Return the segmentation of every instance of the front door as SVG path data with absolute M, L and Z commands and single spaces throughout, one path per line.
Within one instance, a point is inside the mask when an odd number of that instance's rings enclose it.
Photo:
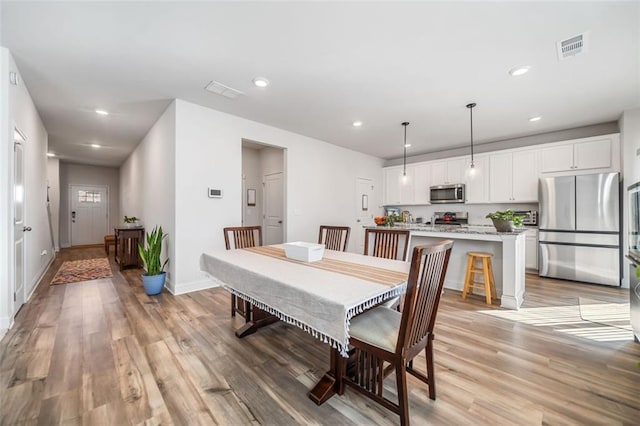
M 23 152 L 25 139 L 16 129 L 14 140 L 14 169 L 13 192 L 14 243 L 14 294 L 13 315 L 15 315 L 25 301 L 24 287 L 25 273 L 25 233 L 32 230 L 25 225 L 25 197 L 24 174 L 24 167 Z
M 373 224 L 373 211 L 374 207 L 372 198 L 373 194 L 373 182 L 371 179 L 361 178 L 356 178 L 356 227 L 353 233 L 353 238 L 357 239 L 351 242 L 349 246 L 354 248 L 349 251 L 354 251 L 358 253 L 364 253 L 364 237 L 365 231 L 364 227 Z
M 265 245 L 275 244 L 279 244 L 283 242 L 283 213 L 284 209 L 283 202 L 283 173 L 277 173 L 264 176 L 264 211 Z
M 104 237 L 108 233 L 108 188 L 104 186 L 70 185 L 70 198 L 71 246 L 99 244 L 102 243 Z

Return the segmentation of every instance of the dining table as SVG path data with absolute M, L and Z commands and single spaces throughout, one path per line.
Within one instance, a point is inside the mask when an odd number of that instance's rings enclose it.
M 247 308 L 246 323 L 236 331 L 236 337 L 243 338 L 278 320 L 297 326 L 330 347 L 330 368 L 309 393 L 309 397 L 319 406 L 341 389 L 341 372 L 345 361 L 349 355 L 349 325 L 352 318 L 366 310 L 404 294 L 410 267 L 408 262 L 380 258 L 353 253 L 329 250 L 324 250 L 322 259 L 314 262 L 305 262 L 288 258 L 282 244 L 231 250 L 220 250 L 203 253 L 200 258 L 200 267 L 203 272 L 230 293 L 244 300 Z M 252 305 L 267 313 L 266 317 L 255 318 L 250 314 Z

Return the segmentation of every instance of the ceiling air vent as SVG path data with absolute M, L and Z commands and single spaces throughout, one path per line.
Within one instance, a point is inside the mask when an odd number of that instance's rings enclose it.
M 586 32 L 561 41 L 556 42 L 557 47 L 557 51 L 559 60 L 563 60 L 569 57 L 574 56 L 586 52 L 587 48 L 588 33 Z
M 223 96 L 230 99 L 235 99 L 241 95 L 243 95 L 243 92 L 224 85 L 220 83 L 215 81 L 211 81 L 206 87 L 205 85 L 205 90 L 209 91 L 216 94 Z

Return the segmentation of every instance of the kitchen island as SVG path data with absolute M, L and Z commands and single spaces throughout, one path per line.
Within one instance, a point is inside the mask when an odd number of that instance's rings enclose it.
M 462 291 L 465 277 L 468 251 L 480 251 L 493 253 L 493 265 L 496 288 L 501 300 L 501 307 L 511 309 L 518 309 L 523 302 L 525 290 L 525 261 L 526 229 L 518 229 L 512 232 L 497 232 L 493 226 L 464 226 L 404 224 L 396 224 L 394 229 L 410 229 L 409 253 L 408 258 L 414 246 L 433 243 L 445 239 L 455 240 L 444 284 L 445 288 Z

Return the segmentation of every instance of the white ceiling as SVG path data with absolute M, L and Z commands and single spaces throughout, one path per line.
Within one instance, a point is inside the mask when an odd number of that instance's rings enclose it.
M 474 100 L 474 137 L 479 143 L 616 120 L 623 110 L 640 106 L 639 47 L 640 8 L 637 2 L 549 2 L 395 3 L 391 2 L 297 3 L 209 3 L 131 2 L 104 3 L 2 2 L 1 45 L 10 48 L 49 133 L 50 149 L 69 161 L 119 166 L 174 97 L 388 159 L 402 156 L 402 121 L 408 121 L 409 156 L 467 145 L 469 140 L 468 103 Z M 559 62 L 555 42 L 588 30 L 588 53 Z M 232 101 L 202 90 L 212 79 L 246 93 Z M 516 79 L 507 70 L 519 65 L 531 65 L 531 72 Z M 272 84 L 266 89 L 255 88 L 250 81 L 257 76 L 267 77 Z M 108 118 L 94 114 L 95 107 L 113 112 Z M 99 151 L 86 146 L 92 142 L 107 146 Z M 528 117 L 542 115 L 542 121 L 530 124 Z M 355 119 L 365 122 L 361 129 L 350 126 Z

